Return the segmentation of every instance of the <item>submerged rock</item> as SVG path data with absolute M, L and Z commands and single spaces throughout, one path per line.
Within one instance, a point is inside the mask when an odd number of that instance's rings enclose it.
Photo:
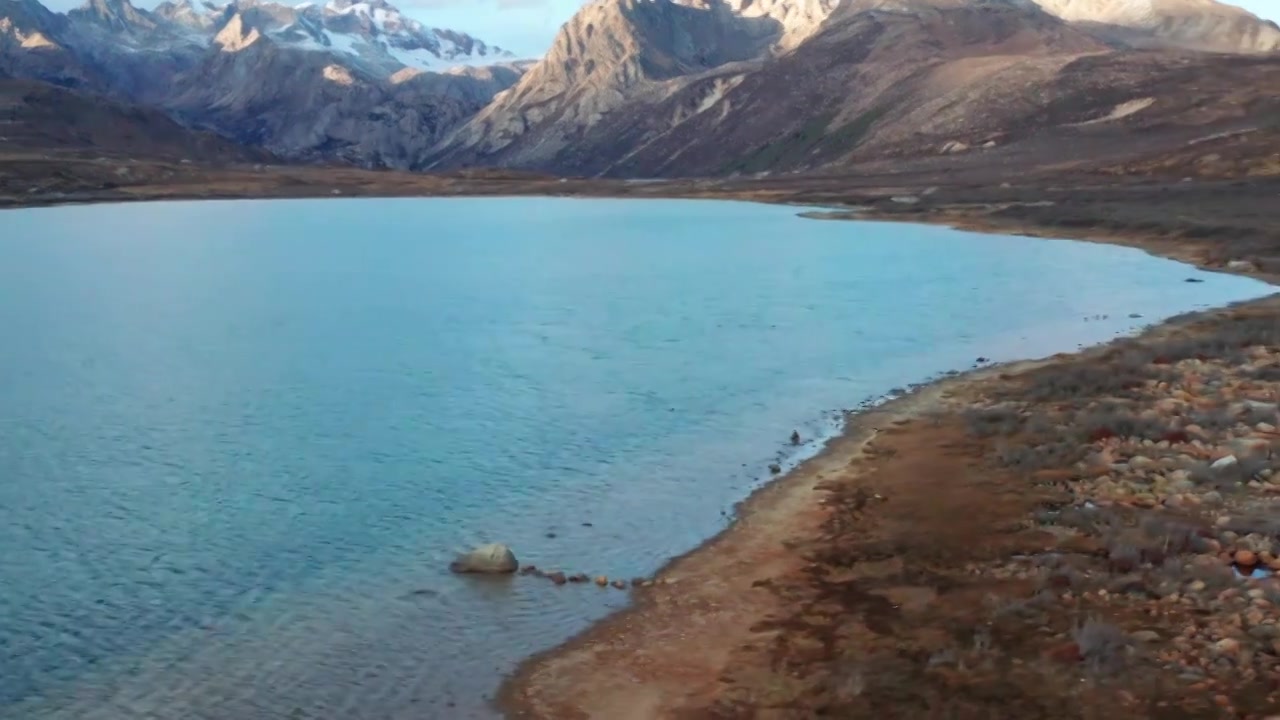
M 497 574 L 514 573 L 519 567 L 518 561 L 510 548 L 505 545 L 495 543 L 481 546 L 469 552 L 461 554 L 449 566 L 451 571 L 457 573 L 470 573 Z

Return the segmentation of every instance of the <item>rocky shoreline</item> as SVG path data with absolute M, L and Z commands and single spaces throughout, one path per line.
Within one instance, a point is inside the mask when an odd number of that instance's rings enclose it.
M 1074 355 L 989 369 L 937 384 L 860 417 L 826 452 L 746 503 L 740 524 L 665 569 L 633 608 L 526 666 L 504 689 L 504 704 L 512 717 L 1013 717 L 1267 717 L 1280 703 L 1280 581 L 1270 575 L 1280 564 L 1280 432 L 1280 297 L 1172 320 L 1143 335 Z

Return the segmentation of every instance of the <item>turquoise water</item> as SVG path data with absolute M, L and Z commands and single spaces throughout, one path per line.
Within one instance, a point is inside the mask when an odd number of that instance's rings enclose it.
M 715 202 L 536 199 L 203 202 L 71 207 L 0 212 L 0 569 L 0 718 L 457 718 L 487 716 L 487 697 L 522 657 L 555 644 L 626 603 L 628 594 L 517 577 L 491 581 L 451 576 L 445 568 L 454 551 L 491 539 L 511 543 L 523 562 L 625 578 L 649 573 L 726 525 L 733 505 L 761 483 L 775 457 L 794 463 L 837 427 L 840 410 L 984 356 L 996 360 L 1041 356 L 1105 340 L 1173 314 L 1268 294 L 1263 283 L 1208 273 L 1118 247 L 960 233 L 937 227 L 804 220 L 791 208 Z M 796 451 L 786 445 L 794 427 L 811 441 Z

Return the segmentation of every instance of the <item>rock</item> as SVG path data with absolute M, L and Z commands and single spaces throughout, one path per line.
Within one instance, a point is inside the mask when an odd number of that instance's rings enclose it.
M 1254 272 L 1258 269 L 1252 262 L 1244 260 L 1231 260 L 1226 265 L 1226 269 L 1231 271 L 1244 272 Z
M 1210 467 L 1214 472 L 1224 472 L 1238 465 L 1238 459 L 1233 455 L 1228 455 L 1213 462 Z
M 622 580 L 615 580 L 610 584 L 615 588 L 621 590 L 626 589 L 627 585 L 626 581 Z
M 768 468 L 771 474 L 777 474 L 781 473 L 781 465 L 777 463 L 773 463 L 768 466 Z
M 1132 633 L 1130 637 L 1136 642 L 1141 643 L 1152 643 L 1160 641 L 1162 639 L 1158 632 L 1147 630 L 1143 630 Z
M 969 150 L 970 146 L 964 142 L 952 140 L 943 144 L 940 150 L 941 154 L 955 154 L 965 152 Z
M 1213 644 L 1213 649 L 1215 653 L 1225 656 L 1233 656 L 1239 653 L 1240 647 L 1239 641 L 1232 638 L 1225 638 L 1218 641 Z
M 568 581 L 564 572 L 558 571 L 547 573 L 546 577 L 552 581 L 556 585 L 564 585 Z
M 801 441 L 801 437 L 798 431 L 793 431 L 790 437 L 791 445 L 799 445 Z
M 516 557 L 508 546 L 495 543 L 481 546 L 467 553 L 460 554 L 449 567 L 452 572 L 460 573 L 504 574 L 515 572 L 519 566 Z
M 590 581 L 589 576 L 584 573 L 578 573 L 573 575 L 568 578 L 569 582 L 576 583 L 586 583 Z
M 534 565 L 527 565 L 520 568 L 520 575 L 535 575 L 539 573 L 538 568 Z
M 608 578 L 605 576 L 597 576 L 594 583 L 601 587 L 606 587 L 608 584 Z
M 1233 557 L 1236 564 L 1243 568 L 1251 568 L 1257 565 L 1257 557 L 1255 553 L 1249 550 L 1238 550 Z
M 1270 452 L 1270 442 L 1264 439 L 1252 438 L 1247 438 L 1231 441 L 1231 448 L 1233 452 L 1233 456 L 1239 458 L 1266 458 Z
M 1131 469 L 1137 471 L 1141 471 L 1155 469 L 1157 465 L 1155 461 L 1145 456 L 1135 456 L 1129 460 L 1128 464 Z
M 1049 650 L 1046 654 L 1050 659 L 1062 662 L 1074 663 L 1082 661 L 1083 657 L 1079 646 L 1075 643 L 1071 642 Z

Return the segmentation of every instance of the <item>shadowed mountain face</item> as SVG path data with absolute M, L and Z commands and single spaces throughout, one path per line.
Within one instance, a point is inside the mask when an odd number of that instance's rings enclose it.
M 591 175 L 687 176 L 808 170 L 882 158 L 987 150 L 1043 133 L 1121 132 L 1137 123 L 1204 123 L 1190 108 L 1241 93 L 1234 64 L 1193 50 L 1211 49 L 1254 57 L 1267 88 L 1280 36 L 1275 27 L 1235 8 L 1204 0 L 1151 0 L 1140 13 L 1132 9 L 1143 1 L 1091 0 L 849 0 L 841 4 L 698 2 L 597 0 L 566 24 L 550 53 L 513 88 L 453 132 L 435 150 L 434 167 L 503 165 Z M 1186 76 L 1188 66 L 1202 68 L 1204 84 L 1184 88 L 1169 79 Z M 1239 113 L 1222 107 L 1220 121 Z M 1263 88 L 1242 89 L 1263 98 Z
M 267 153 L 243 147 L 216 134 L 195 132 L 183 127 L 158 110 L 140 108 L 40 82 L 0 77 L 0 150 L 10 157 L 51 152 L 93 150 L 95 154 L 117 157 L 136 157 L 215 164 L 270 161 Z
M 339 160 L 367 167 L 414 168 L 446 131 L 472 115 L 519 78 L 524 69 L 506 52 L 463 34 L 426 28 L 381 0 L 363 3 L 334 0 L 323 6 L 306 4 L 295 7 L 249 0 L 218 6 L 195 0 L 169 1 L 150 12 L 133 7 L 128 0 L 93 0 L 65 15 L 52 13 L 34 0 L 0 0 L 0 69 L 11 75 L 91 91 L 163 110 L 191 127 L 208 129 L 294 160 Z

